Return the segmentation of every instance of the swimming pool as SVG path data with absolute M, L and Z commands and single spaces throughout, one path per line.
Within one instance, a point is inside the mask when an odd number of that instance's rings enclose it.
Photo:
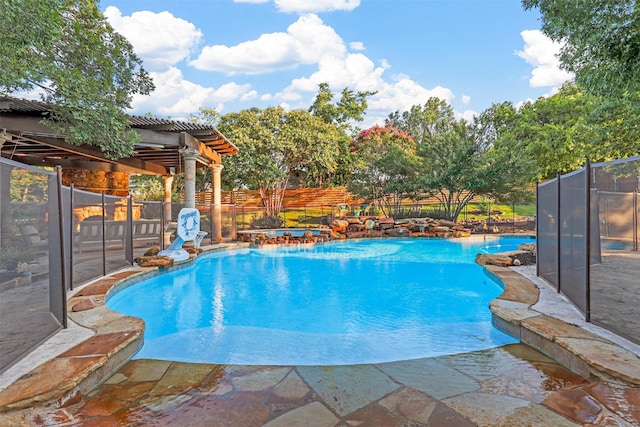
M 473 260 L 478 252 L 490 253 L 516 249 L 519 244 L 530 239 L 517 238 L 451 239 L 380 239 L 334 242 L 323 245 L 266 249 L 240 249 L 204 255 L 192 266 L 155 277 L 118 292 L 106 302 L 111 309 L 144 319 L 146 323 L 145 345 L 135 357 L 192 362 L 263 365 L 332 365 L 388 362 L 478 350 L 518 341 L 492 327 L 488 303 L 502 292 L 500 286 L 492 281 Z

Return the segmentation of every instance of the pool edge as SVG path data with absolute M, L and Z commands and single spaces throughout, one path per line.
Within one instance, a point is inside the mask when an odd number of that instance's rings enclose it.
M 586 378 L 594 376 L 611 380 L 620 380 L 636 386 L 640 386 L 640 358 L 632 352 L 601 336 L 557 318 L 536 311 L 533 307 L 538 301 L 540 292 L 537 286 L 529 279 L 517 272 L 517 268 L 493 266 L 486 265 L 484 270 L 503 285 L 504 289 L 503 293 L 491 302 L 489 307 L 492 313 L 492 322 L 495 327 L 546 355 L 565 367 Z

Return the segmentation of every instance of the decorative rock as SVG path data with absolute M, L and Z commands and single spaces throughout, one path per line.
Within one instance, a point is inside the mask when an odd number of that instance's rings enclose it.
M 160 248 L 156 246 L 149 248 L 144 254 L 143 256 L 156 256 L 160 252 Z
M 164 256 L 144 256 L 143 257 L 139 257 L 136 261 L 140 267 L 152 267 L 167 268 L 172 267 L 174 262 L 173 258 L 168 257 Z
M 94 297 L 88 297 L 73 305 L 71 309 L 74 312 L 85 311 L 96 307 L 96 303 Z
M 482 266 L 487 265 L 492 265 L 501 266 L 505 267 L 513 265 L 513 259 L 510 257 L 505 255 L 487 254 L 477 254 L 475 260 L 476 263 Z
M 346 232 L 349 225 L 349 221 L 338 219 L 336 219 L 332 221 L 330 225 L 331 229 L 335 232 Z
M 536 250 L 536 244 L 530 243 L 526 243 L 519 245 L 518 250 L 522 251 L 535 252 Z
M 508 256 L 514 260 L 519 260 L 522 265 L 534 265 L 536 262 L 536 256 L 535 252 L 525 251 L 520 250 L 516 251 L 504 252 L 501 254 Z

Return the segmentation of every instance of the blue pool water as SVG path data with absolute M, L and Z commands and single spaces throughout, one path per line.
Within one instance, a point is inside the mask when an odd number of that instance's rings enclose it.
M 106 303 L 111 309 L 144 319 L 146 323 L 145 344 L 136 357 L 192 362 L 268 365 L 330 365 L 385 362 L 473 351 L 512 343 L 516 340 L 492 327 L 488 303 L 502 292 L 500 286 L 490 279 L 474 261 L 475 254 L 513 250 L 527 238 L 474 238 L 458 240 L 419 239 L 394 239 L 343 241 L 316 246 L 234 250 L 201 256 L 193 266 L 155 277 L 118 292 Z

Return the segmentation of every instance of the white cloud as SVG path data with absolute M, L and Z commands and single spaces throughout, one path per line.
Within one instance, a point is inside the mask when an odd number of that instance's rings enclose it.
M 214 106 L 219 113 L 223 111 L 225 103 L 239 99 L 251 100 L 257 97 L 257 93 L 251 89 L 250 84 L 240 85 L 233 83 L 228 83 L 216 89 L 202 86 L 186 80 L 179 69 L 172 67 L 167 71 L 162 73 L 156 72 L 150 73 L 156 85 L 156 90 L 149 96 L 135 95 L 132 104 L 132 109 L 137 114 L 144 114 L 151 112 L 162 117 L 170 116 L 175 119 L 185 118 L 191 113 L 197 112 L 200 107 L 207 107 Z
M 316 15 L 310 14 L 301 17 L 295 22 L 289 26 L 286 33 L 280 32 L 261 35 L 258 39 L 245 42 L 230 47 L 222 45 L 207 46 L 203 49 L 198 58 L 189 63 L 197 69 L 224 73 L 228 75 L 243 74 L 260 74 L 279 70 L 292 69 L 302 64 L 311 64 L 319 62 L 326 55 L 336 51 L 342 51 L 346 49 L 342 40 L 331 27 L 326 26 Z
M 289 13 L 314 13 L 338 11 L 350 11 L 356 8 L 360 5 L 361 0 L 274 0 L 275 5 L 280 12 Z
M 135 12 L 130 16 L 123 16 L 118 8 L 111 6 L 106 8 L 104 15 L 116 31 L 128 39 L 137 55 L 141 58 L 146 69 L 156 71 L 163 71 L 188 57 L 195 47 L 201 42 L 202 32 L 191 23 L 175 16 L 168 12 L 155 13 L 148 11 Z
M 467 105 L 469 104 L 471 100 L 471 96 L 466 95 L 462 95 L 461 100 L 461 101 L 463 105 Z
M 546 87 L 553 87 L 561 85 L 568 80 L 573 80 L 573 74 L 561 69 L 559 60 L 557 56 L 562 46 L 560 43 L 555 42 L 550 39 L 539 30 L 525 30 L 520 32 L 525 44 L 523 51 L 516 51 L 515 54 L 522 58 L 529 64 L 533 66 L 532 74 L 529 83 L 532 88 Z
M 437 97 L 451 103 L 455 97 L 450 89 L 439 86 L 427 89 L 407 76 L 399 74 L 385 80 L 384 72 L 392 67 L 386 59 L 372 60 L 364 54 L 364 43 L 352 42 L 348 47 L 338 34 L 315 14 L 302 15 L 283 32 L 270 33 L 234 46 L 217 45 L 204 47 L 198 58 L 188 63 L 198 69 L 228 74 L 258 74 L 316 64 L 317 70 L 292 80 L 288 86 L 278 92 L 258 94 L 249 84 L 228 83 L 217 88 L 209 87 L 186 80 L 175 64 L 186 58 L 201 39 L 202 34 L 195 26 L 168 13 L 135 12 L 131 17 L 122 17 L 118 8 L 107 8 L 109 19 L 117 30 L 131 40 L 135 50 L 143 59 L 156 85 L 156 91 L 150 96 L 135 96 L 132 104 L 135 114 L 151 113 L 176 118 L 185 118 L 202 107 L 213 107 L 222 112 L 226 104 L 238 101 L 278 104 L 290 108 L 307 108 L 320 83 L 327 82 L 336 93 L 347 87 L 354 91 L 376 91 L 376 95 L 370 96 L 366 122 L 373 124 L 372 120 L 380 120 L 381 125 L 389 113 L 396 110 L 404 111 L 415 105 L 422 105 L 431 97 Z M 186 35 L 183 41 L 173 33 L 170 38 L 148 36 L 148 34 L 164 34 L 160 27 L 179 28 L 179 33 Z M 356 4 L 342 1 L 323 3 L 327 5 Z M 147 62 L 154 63 L 155 70 L 148 67 Z M 301 2 L 308 6 L 316 2 Z
M 473 122 L 474 118 L 479 115 L 476 111 L 472 110 L 466 110 L 461 113 L 460 113 L 456 111 L 455 114 L 456 118 L 460 119 L 460 118 L 464 119 L 469 123 Z

